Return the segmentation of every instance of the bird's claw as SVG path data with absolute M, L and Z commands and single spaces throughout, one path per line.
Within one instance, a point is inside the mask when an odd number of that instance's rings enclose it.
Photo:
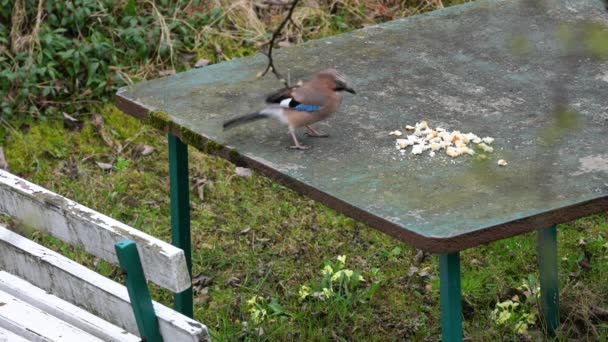
M 293 145 L 295 146 L 290 146 L 290 149 L 305 150 L 312 148 L 310 147 L 312 146 L 300 145 Z
M 303 134 L 309 137 L 320 138 L 325 138 L 329 137 L 329 134 L 324 134 L 312 133 L 306 132 Z

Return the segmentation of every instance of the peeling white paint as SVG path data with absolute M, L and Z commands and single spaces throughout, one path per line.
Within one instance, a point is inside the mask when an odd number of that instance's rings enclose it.
M 4 303 L 0 307 L 0 326 L 30 341 L 81 341 L 102 342 L 104 341 L 91 335 L 45 312 L 30 305 L 7 293 L 0 291 L 0 303 Z
M 115 282 L 57 253 L 0 226 L 0 268 L 23 279 L 60 298 L 84 309 L 109 322 L 137 335 L 138 331 L 126 287 Z M 160 331 L 165 341 L 187 342 L 209 341 L 208 329 L 203 325 L 175 311 L 156 302 L 152 302 L 158 319 Z
M 34 307 L 62 320 L 67 323 L 104 341 L 113 342 L 139 342 L 140 338 L 86 311 L 43 290 L 22 279 L 4 271 L 0 271 L 0 291 L 3 291 Z
M 114 244 L 121 239 L 131 239 L 136 241 L 144 270 L 147 279 L 174 292 L 180 292 L 190 287 L 191 283 L 183 251 L 165 242 L 59 195 L 0 169 L 0 211 L 33 228 L 46 232 L 67 243 L 81 247 L 89 253 L 114 264 L 118 264 L 115 252 Z

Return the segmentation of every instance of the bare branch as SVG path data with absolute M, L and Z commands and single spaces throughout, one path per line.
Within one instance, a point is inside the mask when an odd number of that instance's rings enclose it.
M 291 6 L 287 15 L 280 24 L 274 32 L 271 39 L 269 43 L 269 47 L 267 55 L 268 59 L 268 64 L 265 70 L 261 73 L 260 77 L 264 76 L 270 71 L 280 80 L 284 82 L 286 87 L 290 87 L 288 83 L 283 77 L 276 69 L 273 59 L 272 54 L 273 49 L 276 39 L 280 36 L 281 32 L 287 23 L 294 20 L 291 17 L 295 8 L 300 0 L 294 0 L 291 4 Z

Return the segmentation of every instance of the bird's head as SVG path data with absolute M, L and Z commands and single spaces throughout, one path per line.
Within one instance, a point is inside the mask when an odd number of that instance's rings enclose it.
M 342 74 L 334 69 L 327 69 L 318 73 L 317 77 L 326 82 L 329 88 L 333 90 L 338 92 L 342 91 L 346 91 L 353 94 L 356 94 L 355 90 L 349 85 L 350 83 L 347 77 Z

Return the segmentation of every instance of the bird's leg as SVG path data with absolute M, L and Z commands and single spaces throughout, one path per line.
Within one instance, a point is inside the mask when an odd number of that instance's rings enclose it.
M 313 137 L 324 138 L 330 136 L 327 134 L 322 134 L 317 131 L 309 125 L 304 126 L 310 131 L 304 134 L 308 135 L 306 136 Z
M 293 128 L 290 128 L 289 131 L 293 139 L 294 143 L 294 145 L 289 147 L 292 149 L 305 150 L 310 148 L 310 146 L 301 145 L 297 139 Z

